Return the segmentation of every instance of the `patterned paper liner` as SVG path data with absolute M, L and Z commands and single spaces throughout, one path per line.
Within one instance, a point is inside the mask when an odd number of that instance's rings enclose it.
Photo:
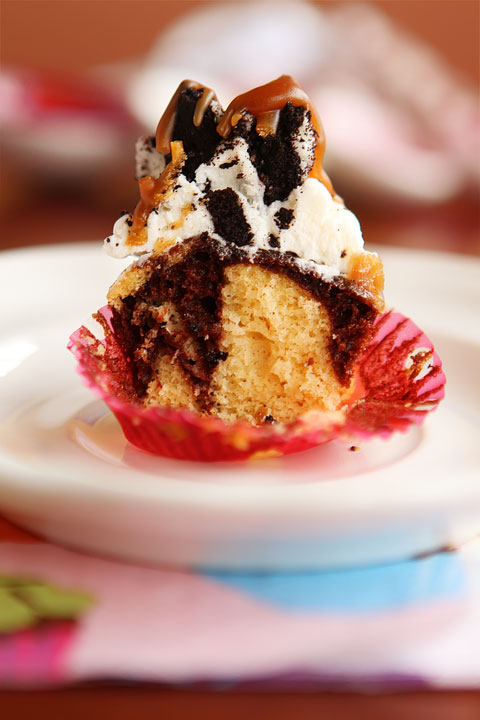
M 110 326 L 111 310 L 105 306 L 99 312 L 105 322 L 105 340 L 98 340 L 83 326 L 72 334 L 68 347 L 78 360 L 78 370 L 84 381 L 109 407 L 117 418 L 127 439 L 140 449 L 159 456 L 196 461 L 221 461 L 280 456 L 304 450 L 337 439 L 351 441 L 376 436 L 387 437 L 397 430 L 405 430 L 412 424 L 421 424 L 427 413 L 435 408 L 444 396 L 445 377 L 441 368 L 441 362 L 428 338 L 411 320 L 396 312 L 385 313 L 377 321 L 375 335 L 359 360 L 355 381 L 355 391 L 348 404 L 337 412 L 309 412 L 289 424 L 276 424 L 257 427 L 245 422 L 228 424 L 218 418 L 201 416 L 188 410 L 162 407 L 147 409 L 130 401 L 131 376 L 129 368 Z

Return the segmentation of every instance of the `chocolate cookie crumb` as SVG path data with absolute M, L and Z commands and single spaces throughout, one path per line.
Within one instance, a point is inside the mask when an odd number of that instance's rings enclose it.
M 287 229 L 291 223 L 293 216 L 293 210 L 283 207 L 282 207 L 275 213 L 274 220 L 279 229 Z

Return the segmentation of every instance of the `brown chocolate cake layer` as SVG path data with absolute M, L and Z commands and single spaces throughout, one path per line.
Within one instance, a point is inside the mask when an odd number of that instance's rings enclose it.
M 277 200 L 285 200 L 293 189 L 299 185 L 305 174 L 301 167 L 299 156 L 295 150 L 293 138 L 303 122 L 305 115 L 309 115 L 307 108 L 294 106 L 288 102 L 280 112 L 278 125 L 275 134 L 262 137 L 257 133 L 255 118 L 250 121 L 246 118 L 237 125 L 237 134 L 246 137 L 249 145 L 250 156 L 265 187 L 264 201 L 267 206 Z
M 175 120 L 172 133 L 172 141 L 181 140 L 187 159 L 182 171 L 189 181 L 193 180 L 195 172 L 199 165 L 209 160 L 214 154 L 221 139 L 216 130 L 219 118 L 215 114 L 210 104 L 205 112 L 202 122 L 198 127 L 194 125 L 193 118 L 197 102 L 203 93 L 203 89 L 187 88 L 180 95 L 175 115 Z M 166 155 L 166 162 L 170 162 L 171 156 Z

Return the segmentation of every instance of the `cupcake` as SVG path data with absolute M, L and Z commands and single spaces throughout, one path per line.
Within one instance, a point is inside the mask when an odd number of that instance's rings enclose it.
M 140 199 L 134 211 L 121 215 L 104 245 L 114 257 L 138 256 L 109 289 L 106 307 L 95 316 L 105 329 L 105 341 L 96 341 L 84 328 L 73 335 L 71 345 L 89 382 L 116 413 L 128 438 L 138 446 L 158 454 L 199 459 L 230 459 L 299 450 L 354 430 L 351 412 L 358 418 L 368 393 L 368 378 L 361 377 L 367 356 L 375 356 L 375 338 L 384 306 L 382 262 L 377 254 L 364 250 L 360 224 L 336 193 L 321 166 L 325 147 L 323 129 L 307 95 L 291 77 L 285 76 L 235 98 L 224 112 L 213 91 L 189 80 L 180 85 L 160 121 L 155 137 L 141 137 L 135 150 Z M 414 383 L 441 373 L 430 344 L 418 330 L 403 347 L 402 376 Z M 410 360 L 422 347 L 425 351 L 412 374 Z M 413 336 L 424 345 L 410 347 Z

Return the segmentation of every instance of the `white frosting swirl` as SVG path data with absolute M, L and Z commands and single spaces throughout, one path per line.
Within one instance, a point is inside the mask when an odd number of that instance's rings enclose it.
M 181 173 L 169 196 L 149 214 L 147 225 L 147 239 L 144 244 L 132 246 L 127 242 L 132 215 L 122 215 L 115 223 L 112 234 L 105 242 L 107 251 L 115 257 L 122 258 L 132 254 L 140 255 L 181 242 L 206 231 L 214 238 L 228 242 L 229 238 L 221 238 L 215 231 L 214 222 L 207 208 L 206 197 L 207 192 L 229 188 L 235 191 L 253 237 L 250 245 L 243 247 L 254 260 L 255 252 L 260 249 L 274 250 L 281 253 L 290 252 L 296 254 L 298 264 L 315 272 L 325 279 L 348 274 L 352 256 L 364 252 L 362 235 L 358 219 L 335 198 L 318 179 L 308 177 L 282 201 L 276 201 L 267 206 L 264 202 L 265 187 L 250 157 L 248 145 L 245 139 L 238 137 L 232 142 L 221 142 L 211 160 L 199 165 L 191 182 Z M 154 149 L 149 139 L 142 138 L 137 145 L 137 171 L 141 176 L 150 175 L 157 178 L 165 165 L 164 156 Z M 302 166 L 307 167 L 312 154 L 312 137 L 310 123 L 304 122 L 294 143 Z M 291 221 L 281 223 L 277 214 L 283 208 L 284 215 Z

